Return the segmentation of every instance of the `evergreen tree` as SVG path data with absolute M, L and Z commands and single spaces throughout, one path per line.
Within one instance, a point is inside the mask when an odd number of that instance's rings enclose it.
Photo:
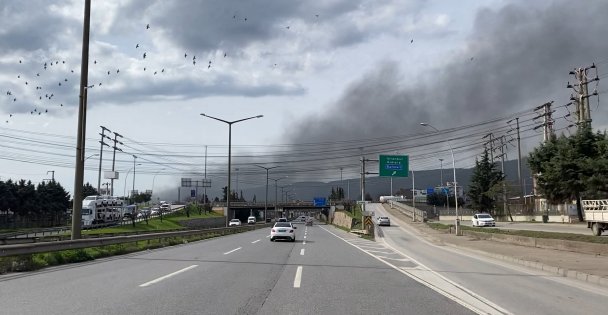
M 497 193 L 496 187 L 499 187 L 502 183 L 504 176 L 501 171 L 497 170 L 494 163 L 490 161 L 487 150 L 485 150 L 480 160 L 476 160 L 476 164 L 471 178 L 471 182 L 467 194 L 471 200 L 471 208 L 481 212 L 488 212 L 495 208 Z
M 95 189 L 88 181 L 83 187 L 82 193 L 82 197 L 83 199 L 88 196 L 93 196 L 98 195 L 97 189 Z

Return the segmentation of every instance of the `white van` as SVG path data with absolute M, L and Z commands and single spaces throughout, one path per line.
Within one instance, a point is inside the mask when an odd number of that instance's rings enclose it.
M 249 216 L 247 222 L 249 224 L 255 224 L 256 222 L 256 220 L 254 216 Z

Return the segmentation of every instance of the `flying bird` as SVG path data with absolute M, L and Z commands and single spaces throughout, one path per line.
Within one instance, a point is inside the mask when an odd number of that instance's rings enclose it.
M 146 71 L 146 67 L 144 67 L 143 70 Z
M 290 26 L 286 26 L 286 29 L 290 29 Z
M 99 85 L 100 86 L 103 84 L 100 82 Z
M 58 85 L 61 86 L 61 82 L 59 82 Z
M 184 56 L 184 58 L 187 58 L 187 53 L 185 53 Z
M 147 24 L 146 27 L 146 29 L 149 29 L 150 28 L 150 24 Z
M 193 65 L 196 65 L 196 60 L 193 60 Z
M 143 53 L 143 59 L 145 59 L 147 55 L 146 53 Z
M 40 75 L 38 72 L 37 74 L 38 78 Z
M 193 56 L 193 60 L 196 60 L 196 56 Z
M 17 98 L 16 99 L 15 97 L 13 101 L 16 102 Z
M 110 75 L 110 71 L 107 71 L 107 74 Z
M 156 75 L 157 73 L 157 71 L 154 71 L 153 75 Z
M 163 74 L 165 71 L 164 67 L 161 71 Z
M 136 44 L 135 48 L 139 48 L 139 44 Z
M 22 62 L 22 60 L 19 60 L 20 65 Z
M 98 61 L 94 60 L 94 64 L 97 64 L 97 62 Z
M 71 73 L 74 73 L 74 70 L 71 70 Z
M 415 40 L 411 39 L 410 43 L 414 43 L 412 42 Z
M 65 77 L 64 82 L 67 82 L 69 80 L 66 78 Z
M 210 63 L 208 66 L 208 70 L 211 66 L 211 65 Z
M 227 53 L 224 53 L 224 59 L 227 55 Z
M 65 61 L 62 61 L 63 64 L 65 64 Z
M 120 73 L 118 72 L 121 70 L 117 69 L 116 73 Z
M 473 57 L 471 57 L 470 60 L 471 61 L 475 58 Z

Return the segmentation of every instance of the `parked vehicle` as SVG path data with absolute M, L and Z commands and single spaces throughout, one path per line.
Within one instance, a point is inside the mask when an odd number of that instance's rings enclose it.
M 82 226 L 87 226 L 105 223 L 114 223 L 122 220 L 123 204 L 123 200 L 121 200 L 116 197 L 105 195 L 98 196 L 87 196 L 82 203 L 82 210 L 81 214 L 82 218 Z
M 486 213 L 480 213 L 478 214 L 474 214 L 472 218 L 472 226 L 476 226 L 481 227 L 486 226 L 490 226 L 494 227 L 495 225 L 495 221 L 491 215 Z
M 608 199 L 601 200 L 582 200 L 582 203 L 585 219 L 589 228 L 592 230 L 592 234 L 596 236 L 600 236 L 604 230 L 608 230 Z

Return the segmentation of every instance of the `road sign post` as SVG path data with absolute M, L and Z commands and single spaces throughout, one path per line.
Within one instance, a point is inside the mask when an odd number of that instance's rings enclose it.
M 405 155 L 379 155 L 379 176 L 386 177 L 408 177 L 409 171 L 409 156 Z

